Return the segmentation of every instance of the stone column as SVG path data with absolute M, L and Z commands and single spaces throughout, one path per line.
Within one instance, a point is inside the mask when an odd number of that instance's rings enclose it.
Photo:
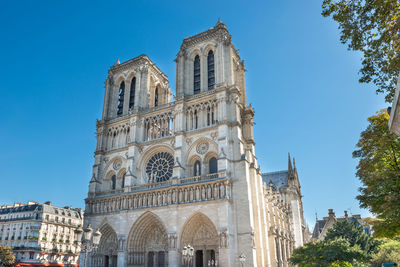
M 130 92 L 131 80 L 125 80 L 125 89 L 124 96 L 123 111 L 123 115 L 127 114 L 129 109 Z
M 207 91 L 208 90 L 207 73 L 207 57 L 204 55 L 200 55 L 200 72 L 201 78 L 200 76 L 201 82 L 201 84 L 200 89 L 201 87 L 201 92 Z
M 179 261 L 179 255 L 177 250 L 169 250 L 168 253 L 168 266 L 180 266 Z

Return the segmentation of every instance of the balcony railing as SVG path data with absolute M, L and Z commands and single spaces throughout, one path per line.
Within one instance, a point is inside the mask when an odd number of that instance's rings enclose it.
M 86 214 L 93 214 L 106 213 L 130 209 L 138 209 L 171 205 L 182 204 L 197 202 L 221 200 L 227 200 L 231 199 L 231 182 L 224 172 L 179 179 L 173 179 L 168 181 L 124 188 L 124 191 L 120 190 L 116 190 L 99 193 L 105 196 L 99 198 L 99 194 L 90 196 L 86 201 Z M 125 194 L 115 194 L 115 192 L 122 192 Z
M 226 177 L 226 172 L 218 172 L 216 173 L 208 174 L 197 176 L 192 177 L 184 178 L 171 179 L 171 180 L 154 183 L 145 184 L 129 187 L 101 192 L 95 193 L 94 196 L 102 196 L 118 194 L 123 193 L 132 193 L 153 190 L 160 189 L 172 186 L 176 186 L 202 182 L 212 181 L 212 180 L 224 178 Z

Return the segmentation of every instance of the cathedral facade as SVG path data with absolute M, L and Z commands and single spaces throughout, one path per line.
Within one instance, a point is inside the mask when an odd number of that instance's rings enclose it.
M 245 66 L 233 44 L 226 26 L 219 21 L 214 27 L 204 32 L 184 39 L 176 58 L 176 95 L 173 99 L 167 76 L 144 54 L 123 63 L 118 62 L 110 68 L 105 83 L 105 92 L 102 119 L 97 122 L 97 143 L 93 173 L 86 200 L 85 221 L 101 231 L 102 235 L 99 247 L 88 256 L 88 266 L 200 266 L 289 266 L 287 260 L 294 248 L 303 244 L 305 229 L 300 189 L 297 174 L 293 169 L 286 171 L 286 185 L 277 184 L 274 174 L 262 174 L 257 162 L 253 132 L 254 109 L 246 104 Z M 189 245 L 193 248 L 193 257 L 183 256 L 182 250 Z

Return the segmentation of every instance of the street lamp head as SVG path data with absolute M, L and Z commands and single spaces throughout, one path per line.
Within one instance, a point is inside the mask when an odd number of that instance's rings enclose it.
M 80 242 L 81 242 L 83 231 L 81 227 L 79 226 L 75 231 L 77 241 Z
M 188 245 L 189 249 L 189 254 L 191 257 L 194 256 L 194 248 L 192 246 Z
M 89 223 L 86 229 L 84 229 L 84 237 L 85 241 L 90 241 L 91 237 L 92 237 L 93 229 L 92 229 L 90 224 Z
M 94 246 L 98 247 L 96 246 L 98 246 L 100 242 L 101 236 L 102 235 L 98 228 L 97 228 L 93 235 L 93 242 Z
M 188 251 L 187 250 L 187 246 L 184 246 L 182 250 L 182 255 L 185 256 L 186 256 Z

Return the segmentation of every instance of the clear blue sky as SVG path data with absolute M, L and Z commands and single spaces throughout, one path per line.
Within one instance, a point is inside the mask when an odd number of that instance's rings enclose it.
M 247 97 L 256 110 L 256 152 L 263 172 L 287 169 L 287 152 L 295 156 L 302 187 L 306 219 L 310 225 L 314 224 L 316 211 L 320 218 L 327 215 L 327 208 L 333 208 L 342 216 L 344 210 L 350 208 L 352 213 L 368 214 L 367 210 L 361 210 L 355 197 L 360 183 L 355 176 L 356 161 L 351 156 L 360 133 L 367 125 L 366 119 L 380 109 L 388 106 L 381 95 L 376 96 L 374 86 L 358 84 L 358 71 L 360 67 L 360 55 L 347 49 L 339 41 L 337 26 L 332 20 L 323 18 L 320 14 L 322 0 L 300 1 L 283 1 L 87 1 L 3 1 L 0 11 L 0 93 L 1 130 L 0 135 L 0 205 L 31 200 L 42 201 L 51 200 L 54 204 L 83 207 L 91 174 L 95 144 L 95 120 L 101 117 L 105 80 L 108 68 L 119 58 L 122 62 L 145 52 L 169 77 L 171 86 L 175 91 L 175 58 L 183 38 L 203 31 L 215 25 L 219 17 L 228 27 L 247 69 Z

